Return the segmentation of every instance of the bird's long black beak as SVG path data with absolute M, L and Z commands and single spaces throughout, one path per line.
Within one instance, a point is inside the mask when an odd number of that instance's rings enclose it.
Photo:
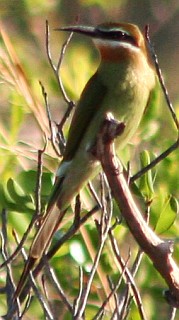
M 84 26 L 76 25 L 74 26 L 70 26 L 58 28 L 55 29 L 55 31 L 66 31 L 73 32 L 86 35 L 87 36 L 91 36 L 89 37 L 95 38 L 99 37 L 98 31 L 95 27 L 91 26 Z

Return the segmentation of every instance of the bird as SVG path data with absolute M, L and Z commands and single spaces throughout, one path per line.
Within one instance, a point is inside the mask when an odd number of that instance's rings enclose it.
M 136 131 L 142 118 L 156 84 L 156 75 L 154 65 L 150 53 L 150 49 L 145 38 L 139 27 L 131 23 L 117 22 L 107 22 L 96 26 L 84 25 L 77 25 L 67 26 L 56 29 L 60 31 L 77 33 L 91 38 L 99 53 L 100 61 L 97 69 L 85 86 L 76 107 L 71 123 L 67 140 L 65 152 L 56 174 L 56 180 L 47 205 L 43 220 L 40 227 L 35 236 L 29 251 L 29 255 L 14 295 L 17 298 L 20 294 L 30 272 L 48 249 L 50 245 L 53 235 L 58 228 L 64 213 L 68 208 L 72 200 L 76 196 L 89 180 L 93 178 L 100 168 L 100 163 L 90 152 L 99 131 L 102 123 L 108 113 L 112 114 L 115 119 L 124 124 L 124 128 L 115 141 L 115 146 L 117 150 L 125 147 Z M 56 204 L 58 212 L 53 209 Z

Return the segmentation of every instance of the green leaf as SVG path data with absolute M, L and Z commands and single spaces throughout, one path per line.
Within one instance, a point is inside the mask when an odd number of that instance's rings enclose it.
M 152 175 L 152 171 L 150 170 L 148 170 L 140 179 L 139 187 L 140 191 L 144 197 L 145 197 L 150 200 L 153 196 L 154 192 L 154 188 L 153 183 L 154 183 L 154 179 Z M 140 155 L 141 168 L 145 168 L 150 162 L 150 155 L 148 151 L 146 150 L 144 150 Z
M 0 193 L 1 207 L 4 208 L 8 209 L 9 211 L 13 211 L 21 213 L 29 212 L 33 214 L 35 207 L 33 199 L 31 195 L 25 193 L 23 189 L 21 187 L 14 179 L 10 178 L 7 182 L 7 184 L 3 184 L 3 186 L 1 185 L 0 189 Z
M 35 208 L 35 192 L 37 181 L 37 172 L 32 170 L 24 171 L 19 174 L 16 179 L 11 179 L 13 178 L 8 179 L 7 184 L 3 183 L 3 186 L 0 186 L 0 199 L 1 207 L 13 211 L 21 213 L 26 213 L 30 212 L 30 213 L 34 212 Z M 52 180 L 52 174 L 47 172 L 42 174 L 42 188 L 41 192 L 42 208 L 47 199 L 47 198 L 51 191 L 53 183 Z
M 171 196 L 170 203 L 171 209 L 175 212 L 176 212 L 177 215 L 179 212 L 179 203 L 177 199 L 173 196 Z
M 23 203 L 31 201 L 33 199 L 27 194 L 26 194 L 19 184 L 14 180 L 11 178 L 10 178 L 7 183 L 7 189 L 11 198 L 12 198 L 15 203 L 19 203 L 23 202 Z
M 165 200 L 163 207 L 163 210 L 162 210 L 156 225 L 155 231 L 159 234 L 163 233 L 171 227 L 174 223 L 176 219 L 179 207 L 178 202 L 173 196 L 169 195 Z
M 17 178 L 17 180 L 23 189 L 26 193 L 34 195 L 37 182 L 37 172 L 33 170 L 28 170 L 30 171 L 25 171 L 21 172 Z M 47 196 L 50 194 L 53 184 L 52 178 L 53 176 L 52 174 L 48 172 L 44 172 L 42 175 L 42 191 L 41 189 L 42 196 Z

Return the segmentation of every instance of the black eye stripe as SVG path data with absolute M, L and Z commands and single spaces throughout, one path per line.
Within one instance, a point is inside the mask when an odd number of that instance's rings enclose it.
M 136 46 L 137 46 L 137 44 L 134 38 L 128 34 L 122 31 L 116 30 L 118 31 L 110 30 L 106 30 L 102 29 L 102 30 L 97 28 L 96 31 L 96 37 L 103 39 L 110 40 L 118 41 L 122 41 L 130 43 Z

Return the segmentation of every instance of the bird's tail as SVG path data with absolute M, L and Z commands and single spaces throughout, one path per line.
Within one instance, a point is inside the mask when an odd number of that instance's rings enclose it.
M 37 262 L 38 261 L 39 261 L 43 254 L 48 248 L 50 244 L 52 238 L 59 225 L 62 220 L 65 213 L 65 211 L 61 212 L 59 216 L 57 213 L 52 217 L 52 210 L 51 214 L 47 215 L 41 227 L 37 233 L 35 238 L 30 249 L 29 256 L 21 276 L 15 292 L 14 295 L 14 300 L 16 300 L 20 295 L 25 285 L 30 272 L 34 267 Z
M 36 261 L 37 260 L 31 257 L 29 257 L 26 263 L 23 271 L 19 281 L 13 297 L 13 301 L 17 301 L 16 300 L 20 295 L 26 283 L 26 281 L 30 271 L 32 270 L 35 264 Z
M 28 259 L 26 263 L 20 279 L 18 284 L 14 295 L 14 299 L 15 299 L 20 296 L 20 295 L 25 284 L 30 271 L 33 269 L 37 261 L 39 261 L 44 253 L 48 248 L 51 242 L 51 240 L 54 234 L 63 218 L 65 214 L 66 210 L 64 210 L 59 213 L 55 212 L 55 210 L 53 210 L 55 204 L 60 196 L 60 188 L 63 182 L 62 178 L 61 181 L 58 181 L 55 186 L 49 201 L 48 204 L 45 216 L 44 217 L 41 226 L 37 232 L 31 246 Z

